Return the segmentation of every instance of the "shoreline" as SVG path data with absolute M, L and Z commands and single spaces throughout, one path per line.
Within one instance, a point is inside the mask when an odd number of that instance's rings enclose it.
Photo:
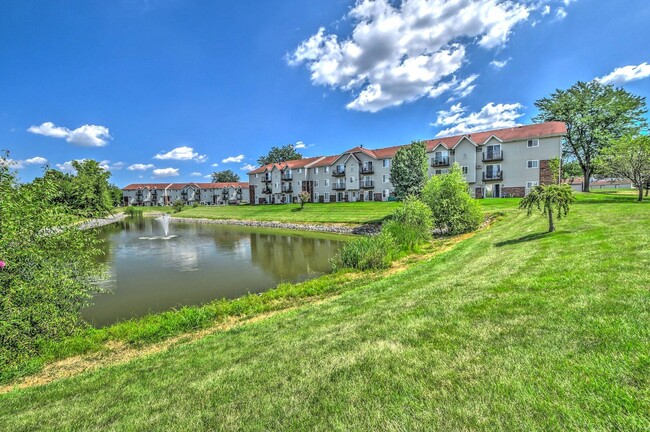
M 85 230 L 102 227 L 103 226 L 109 225 L 113 223 L 118 222 L 126 218 L 128 216 L 122 212 L 107 217 L 94 219 L 89 220 L 84 222 L 79 225 L 79 230 Z

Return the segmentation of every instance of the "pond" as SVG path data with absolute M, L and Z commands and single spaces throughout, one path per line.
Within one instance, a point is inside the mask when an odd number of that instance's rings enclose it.
M 165 221 L 151 217 L 134 217 L 96 230 L 96 234 L 103 240 L 104 255 L 99 260 L 109 266 L 109 278 L 101 284 L 110 291 L 94 296 L 93 305 L 82 310 L 83 317 L 98 328 L 122 320 L 168 310 L 185 305 L 198 305 L 222 298 L 232 299 L 250 293 L 258 293 L 274 287 L 281 282 L 296 282 L 305 280 L 331 271 L 330 258 L 334 256 L 346 238 L 334 235 L 225 225 L 190 223 L 172 223 L 166 228 Z

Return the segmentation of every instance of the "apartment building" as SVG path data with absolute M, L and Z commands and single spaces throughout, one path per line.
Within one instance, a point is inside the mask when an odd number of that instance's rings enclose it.
M 566 125 L 560 121 L 543 123 L 433 139 L 425 141 L 430 175 L 445 174 L 454 163 L 459 164 L 475 198 L 492 197 L 524 197 L 533 186 L 559 181 L 552 178 L 548 163 L 555 158 L 561 158 L 563 137 L 566 133 Z M 394 188 L 390 181 L 390 169 L 393 157 L 403 145 L 372 150 L 362 147 L 356 147 L 338 155 L 313 157 L 267 165 L 249 172 L 250 203 L 254 204 L 299 202 L 300 192 L 309 192 L 312 202 L 322 202 L 388 201 L 394 194 Z
M 249 203 L 249 184 L 244 182 L 232 183 L 163 183 L 131 184 L 123 188 L 123 205 L 148 206 L 159 206 L 170 205 L 179 200 L 186 204 L 219 205 Z

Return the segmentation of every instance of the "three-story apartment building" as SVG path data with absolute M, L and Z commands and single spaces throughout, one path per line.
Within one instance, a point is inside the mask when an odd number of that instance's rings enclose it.
M 492 197 L 524 197 L 533 186 L 560 181 L 552 178 L 548 163 L 555 158 L 561 158 L 563 137 L 566 133 L 566 125 L 560 121 L 543 123 L 433 139 L 425 141 L 430 175 L 445 174 L 454 163 L 458 163 L 470 187 L 471 193 L 475 198 Z M 312 202 L 387 201 L 393 194 L 393 186 L 390 181 L 390 169 L 393 157 L 403 145 L 372 150 L 361 147 L 355 147 L 339 155 L 314 157 L 263 166 L 249 172 L 250 200 L 251 204 L 299 202 L 300 192 L 309 192 Z
M 249 202 L 249 184 L 244 182 L 231 183 L 161 183 L 131 184 L 123 188 L 123 205 L 148 206 L 157 206 L 170 205 L 179 200 L 185 204 L 191 205 L 195 203 L 206 205 L 237 204 Z

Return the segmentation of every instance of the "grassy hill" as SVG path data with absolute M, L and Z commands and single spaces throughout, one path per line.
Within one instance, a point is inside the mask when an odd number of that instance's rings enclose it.
M 594 194 L 579 200 L 554 234 L 544 234 L 544 217 L 527 217 L 515 209 L 516 200 L 485 200 L 486 208 L 506 214 L 490 227 L 441 254 L 381 280 L 374 281 L 329 300 L 294 309 L 124 364 L 0 396 L 0 429 L 13 431 L 42 429 L 247 430 L 488 430 L 501 429 L 648 430 L 650 421 L 650 203 L 635 204 L 633 196 Z

